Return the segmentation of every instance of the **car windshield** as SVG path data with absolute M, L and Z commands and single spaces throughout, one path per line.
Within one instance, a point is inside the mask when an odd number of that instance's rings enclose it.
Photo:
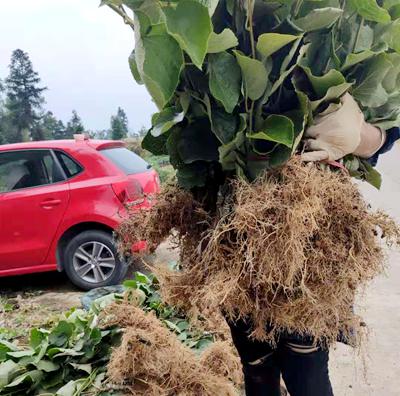
M 126 174 L 133 174 L 145 172 L 152 167 L 144 160 L 136 154 L 129 150 L 120 146 L 119 148 L 115 148 L 105 149 L 100 151 L 103 155 L 113 162 L 116 166 Z

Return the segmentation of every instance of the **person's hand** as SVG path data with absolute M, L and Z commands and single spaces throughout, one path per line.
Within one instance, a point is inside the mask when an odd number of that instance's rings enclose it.
M 304 136 L 308 137 L 305 148 L 309 151 L 302 154 L 303 161 L 320 161 L 324 160 L 333 161 L 337 160 L 348 154 L 355 152 L 361 143 L 361 136 L 363 127 L 366 123 L 363 114 L 358 105 L 350 94 L 346 93 L 341 99 L 341 103 L 339 108 L 332 111 L 330 106 L 326 111 L 315 117 L 314 124 L 307 129 Z

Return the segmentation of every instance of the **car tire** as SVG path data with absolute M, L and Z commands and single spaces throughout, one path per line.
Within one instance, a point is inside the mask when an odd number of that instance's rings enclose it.
M 85 290 L 90 290 L 99 287 L 114 285 L 120 283 L 126 275 L 128 268 L 127 263 L 119 257 L 118 253 L 111 234 L 103 231 L 95 230 L 91 230 L 82 232 L 71 239 L 66 246 L 64 253 L 64 269 L 71 282 L 79 288 Z

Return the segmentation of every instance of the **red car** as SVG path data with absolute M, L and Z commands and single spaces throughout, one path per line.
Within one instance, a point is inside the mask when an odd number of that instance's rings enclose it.
M 0 277 L 55 270 L 64 271 L 75 285 L 83 289 L 87 289 L 119 283 L 126 273 L 128 264 L 118 255 L 113 238 L 113 232 L 127 216 L 127 206 L 137 207 L 150 205 L 145 196 L 159 191 L 159 179 L 157 174 L 146 161 L 124 147 L 124 142 L 92 140 L 77 135 L 74 140 L 33 142 L 0 146 Z

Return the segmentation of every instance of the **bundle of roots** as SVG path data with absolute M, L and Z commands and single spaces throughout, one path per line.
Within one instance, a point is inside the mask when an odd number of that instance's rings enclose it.
M 130 252 L 131 246 L 138 241 L 147 241 L 148 249 L 152 253 L 164 240 L 170 236 L 173 230 L 179 237 L 190 235 L 192 239 L 198 239 L 203 231 L 208 229 L 209 216 L 202 208 L 198 202 L 194 201 L 191 193 L 181 189 L 176 184 L 169 184 L 164 187 L 160 195 L 149 197 L 153 200 L 156 199 L 156 203 L 152 206 L 150 210 L 144 209 L 134 212 L 128 221 L 123 222 L 117 231 L 117 239 L 119 243 L 119 250 L 122 252 Z
M 121 345 L 113 351 L 108 368 L 108 375 L 111 382 L 133 395 L 176 396 L 231 396 L 238 395 L 234 383 L 238 384 L 241 379 L 239 359 L 233 352 L 229 344 L 224 342 L 217 342 L 199 356 L 179 341 L 177 337 L 165 327 L 161 323 L 152 313 L 146 313 L 138 307 L 126 304 L 117 304 L 107 309 L 110 319 L 108 324 L 117 324 L 124 328 Z
M 220 208 L 220 215 L 207 220 L 208 228 L 204 228 L 204 215 L 199 217 L 200 209 L 188 193 L 175 189 L 174 200 L 183 206 L 174 206 L 172 215 L 167 196 L 162 194 L 154 208 L 147 212 L 140 225 L 136 223 L 135 235 L 146 236 L 156 245 L 174 229 L 180 239 L 181 255 L 181 271 L 173 272 L 160 267 L 157 274 L 161 285 L 161 293 L 168 303 L 205 315 L 219 309 L 231 320 L 242 319 L 251 320 L 253 327 L 252 337 L 273 342 L 283 332 L 312 336 L 316 342 L 333 343 L 339 334 L 354 341 L 354 330 L 358 329 L 360 320 L 352 310 L 356 293 L 362 290 L 366 284 L 384 269 L 385 257 L 381 239 L 389 245 L 400 242 L 400 230 L 386 214 L 371 211 L 353 182 L 347 175 L 304 165 L 296 160 L 291 160 L 286 166 L 274 173 L 267 174 L 251 184 L 241 180 L 232 181 L 230 198 L 225 200 L 227 207 Z M 152 240 L 152 233 L 157 234 L 157 238 Z

